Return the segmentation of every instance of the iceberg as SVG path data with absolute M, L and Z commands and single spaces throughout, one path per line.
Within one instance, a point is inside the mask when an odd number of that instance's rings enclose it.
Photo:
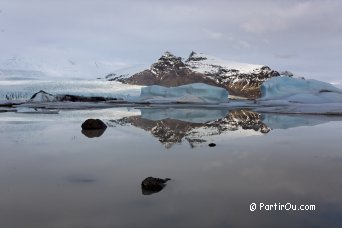
M 189 84 L 176 87 L 169 87 L 171 88 L 155 85 L 141 88 L 141 92 L 140 99 L 142 101 L 154 103 L 166 103 L 170 102 L 187 103 L 221 103 L 228 102 L 228 91 L 223 88 L 209 85 L 202 83 L 196 83 L 192 84 Z
M 260 101 L 279 100 L 285 101 L 293 103 L 313 104 L 328 103 L 342 103 L 342 90 L 337 88 L 332 85 L 328 83 L 312 79 L 308 80 L 288 77 L 286 75 L 281 77 L 277 77 L 271 78 L 265 81 L 261 86 L 261 95 Z

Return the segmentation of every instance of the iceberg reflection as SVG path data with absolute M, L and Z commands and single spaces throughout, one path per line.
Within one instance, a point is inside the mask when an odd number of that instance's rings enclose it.
M 262 114 L 262 121 L 268 126 L 272 129 L 287 129 L 296 127 L 307 126 L 313 126 L 325 123 L 332 121 L 340 121 L 342 120 L 342 116 L 332 116 L 318 115 L 286 114 Z
M 158 108 L 147 108 L 143 109 L 140 109 L 141 113 L 141 117 L 145 119 L 157 121 L 165 119 L 171 119 L 183 121 L 193 123 L 204 123 L 212 120 L 221 118 L 225 117 L 228 113 L 228 110 L 222 109 L 193 109 L 187 108 L 183 109 L 175 108 L 166 108 L 162 109 Z

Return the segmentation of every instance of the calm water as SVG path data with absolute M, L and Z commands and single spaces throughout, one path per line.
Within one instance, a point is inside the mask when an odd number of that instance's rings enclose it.
M 125 108 L 83 111 L 61 111 L 58 115 L 11 113 L 0 113 L 0 227 L 14 228 L 25 227 L 99 228 L 118 227 L 342 227 L 342 117 L 258 114 L 248 110 L 155 109 L 126 109 Z M 249 211 L 252 202 L 268 204 L 307 204 L 316 206 L 316 211 Z M 172 179 L 162 191 L 149 195 L 142 195 L 141 181 L 148 176 Z M 103 132 L 81 132 L 81 123 L 90 117 L 103 119 L 109 127 Z M 215 143 L 217 147 L 209 147 L 208 143 Z

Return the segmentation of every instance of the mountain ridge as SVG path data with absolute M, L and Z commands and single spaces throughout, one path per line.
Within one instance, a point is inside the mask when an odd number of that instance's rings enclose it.
M 170 87 L 193 83 L 205 83 L 210 85 L 222 87 L 228 90 L 230 94 L 250 98 L 255 98 L 260 97 L 260 85 L 269 78 L 279 76 L 281 75 L 276 71 L 265 65 L 247 64 L 245 63 L 231 62 L 207 55 L 201 53 L 191 52 L 188 58 L 183 61 L 181 57 L 178 57 L 167 51 L 154 63 L 149 68 L 136 73 L 121 75 L 113 74 L 111 78 L 107 76 L 107 80 L 119 81 L 126 84 L 147 85 L 158 85 Z

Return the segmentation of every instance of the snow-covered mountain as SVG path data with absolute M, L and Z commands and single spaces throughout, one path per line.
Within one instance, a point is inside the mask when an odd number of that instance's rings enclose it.
M 127 68 L 126 63 L 116 61 L 80 59 L 75 60 L 75 59 L 66 57 L 62 58 L 57 58 L 42 59 L 19 56 L 13 56 L 9 58 L 0 58 L 0 80 L 32 80 L 41 79 L 45 80 L 56 79 L 88 79 L 101 78 L 116 69 L 122 68 L 124 72 Z M 136 69 L 141 71 L 141 68 Z
M 103 78 L 109 81 L 122 81 L 134 75 L 135 74 L 140 72 L 148 68 L 148 65 L 144 64 L 136 64 L 129 67 L 122 68 L 118 70 L 114 71 L 114 73 L 109 73 Z
M 34 64 L 27 60 L 23 58 L 20 58 L 15 56 L 10 58 L 0 60 L 0 79 L 3 80 L 23 80 L 21 79 L 30 80 L 39 79 L 44 78 L 45 74 L 42 70 L 42 66 L 40 65 Z
M 115 77 L 111 77 L 110 80 L 115 80 L 130 84 L 147 85 L 177 86 L 192 83 L 204 83 L 225 88 L 233 95 L 242 96 L 250 98 L 255 98 L 260 96 L 260 86 L 266 79 L 281 75 L 276 71 L 272 70 L 268 66 L 242 63 L 232 62 L 224 60 L 208 55 L 191 52 L 190 56 L 185 61 L 169 52 L 165 52 L 160 58 L 147 69 L 141 71 L 134 74 L 130 73 L 126 74 L 123 73 L 115 74 Z

